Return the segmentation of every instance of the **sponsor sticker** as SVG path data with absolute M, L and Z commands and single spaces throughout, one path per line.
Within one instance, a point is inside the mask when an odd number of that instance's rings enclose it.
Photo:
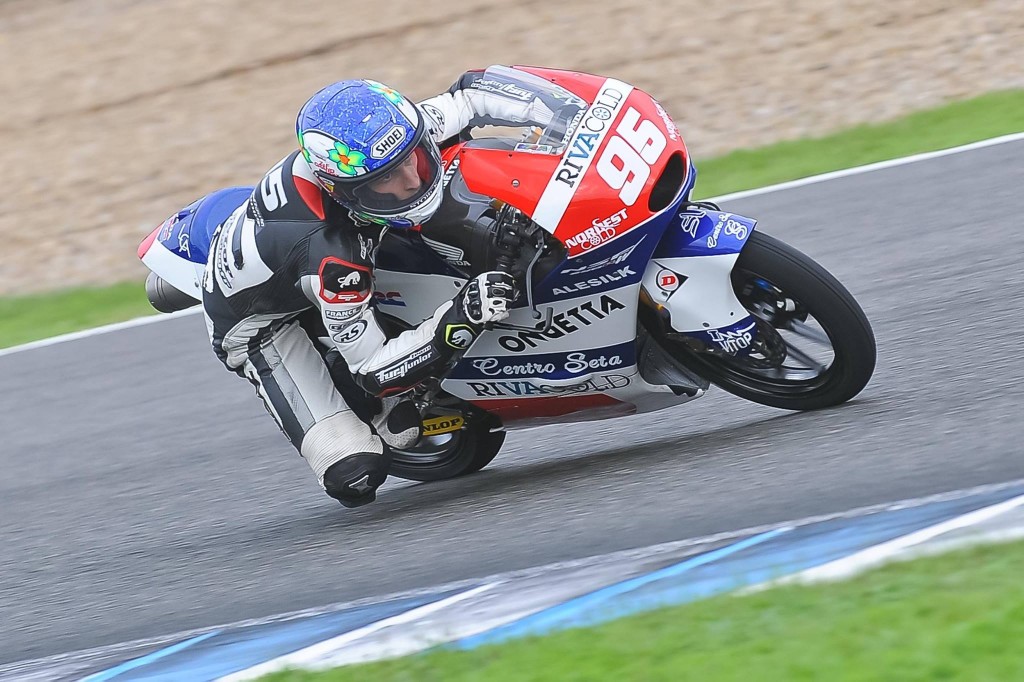
M 368 326 L 366 320 L 359 320 L 351 324 L 344 326 L 341 331 L 333 334 L 332 338 L 336 343 L 343 344 L 348 344 L 353 342 L 362 336 Z M 331 325 L 332 328 L 337 325 Z
M 344 321 L 356 316 L 362 312 L 363 308 L 359 307 L 360 308 L 355 308 L 343 310 L 336 310 L 328 309 L 324 310 L 324 317 L 329 320 Z
M 713 248 L 717 247 L 720 234 L 724 231 L 725 234 L 733 237 L 742 242 L 748 235 L 748 230 L 747 226 L 731 217 L 734 214 L 728 213 L 723 213 L 716 224 L 712 233 L 707 238 L 707 248 Z
M 186 257 L 191 258 L 189 233 L 182 230 L 178 238 L 178 248 L 179 252 L 185 254 Z
M 646 234 L 637 243 L 607 258 L 591 264 L 573 268 L 569 268 L 562 270 L 562 274 L 569 275 L 576 275 L 620 264 L 628 259 L 637 246 L 646 239 Z
M 360 255 L 362 260 L 369 260 L 373 253 L 375 245 L 373 239 L 369 237 L 364 237 L 362 233 L 357 233 L 357 237 L 360 248 Z
M 443 187 L 447 187 L 452 178 L 458 170 L 461 162 L 460 157 L 455 157 L 446 169 L 443 176 L 442 181 Z
M 381 159 L 385 158 L 398 148 L 405 139 L 407 134 L 405 127 L 395 124 L 391 129 L 375 142 L 372 144 L 370 157 L 376 159 Z
M 469 85 L 473 89 L 500 94 L 510 98 L 522 101 L 531 101 L 534 97 L 534 93 L 511 82 L 504 82 L 492 79 L 480 79 Z
M 667 269 L 661 269 L 657 275 L 657 285 L 662 291 L 669 292 L 673 292 L 678 289 L 681 283 L 679 275 Z
M 624 208 L 614 214 L 602 220 L 594 220 L 591 226 L 582 232 L 566 240 L 566 245 L 570 247 L 580 247 L 585 251 L 613 238 L 617 235 L 619 226 L 626 217 L 626 209 Z
M 375 373 L 375 377 L 378 383 L 382 385 L 388 382 L 404 377 L 413 369 L 432 360 L 434 356 L 434 352 L 429 344 L 418 349 L 404 359 L 397 365 L 382 370 Z
M 394 291 L 384 292 L 380 291 L 376 291 L 373 295 L 378 305 L 386 305 L 402 307 L 406 307 L 406 303 L 404 301 L 400 292 Z
M 554 287 L 552 291 L 556 295 L 563 295 L 581 292 L 590 289 L 598 288 L 610 284 L 614 284 L 626 278 L 638 275 L 629 265 L 618 269 L 612 272 L 568 285 L 564 287 Z
M 460 416 L 443 416 L 423 420 L 422 425 L 423 434 L 426 436 L 443 434 L 452 432 L 462 429 L 465 423 L 465 419 Z
M 617 368 L 624 364 L 622 357 L 618 354 L 608 354 L 591 351 L 566 353 L 565 358 L 557 362 L 544 360 L 518 361 L 510 362 L 506 359 L 494 357 L 477 358 L 472 361 L 472 367 L 487 377 L 534 377 L 554 374 L 560 370 L 570 375 L 578 375 L 583 373 Z
M 697 233 L 701 220 L 706 214 L 702 211 L 685 211 L 680 213 L 680 226 L 682 231 L 693 239 L 697 239 Z
M 421 104 L 420 106 L 428 116 L 436 125 L 437 132 L 441 132 L 444 130 L 445 122 L 445 118 L 443 112 L 437 107 L 431 104 Z
M 590 378 L 583 382 L 572 384 L 551 384 L 538 381 L 515 380 L 467 382 L 467 386 L 473 391 L 476 397 L 556 396 L 598 392 L 624 388 L 632 382 L 629 376 L 615 374 L 609 374 Z
M 465 251 L 459 248 L 421 235 L 423 242 L 446 260 L 457 266 L 467 266 L 471 264 L 465 258 Z
M 589 326 L 610 316 L 616 311 L 626 309 L 625 305 L 610 295 L 602 295 L 598 301 L 588 300 L 564 312 L 555 314 L 552 319 L 552 328 L 545 332 L 535 331 L 517 331 L 514 335 L 510 334 L 499 336 L 498 343 L 506 350 L 513 353 L 521 353 L 544 344 L 550 340 L 557 339 Z
M 677 127 L 665 110 L 657 101 L 653 101 L 657 114 L 661 119 L 671 140 L 676 141 L 679 137 L 679 132 Z
M 724 351 L 728 353 L 735 353 L 747 349 L 753 341 L 753 332 L 756 325 L 756 320 L 750 323 L 750 325 L 742 329 L 734 330 L 710 330 L 708 333 L 710 340 L 715 343 Z

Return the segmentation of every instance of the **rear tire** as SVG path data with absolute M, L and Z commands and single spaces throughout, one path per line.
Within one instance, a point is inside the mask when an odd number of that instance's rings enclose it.
M 425 437 L 415 446 L 407 450 L 392 449 L 392 462 L 389 474 L 397 477 L 422 482 L 449 479 L 477 472 L 492 461 L 502 446 L 506 435 L 504 431 L 490 431 L 500 425 L 496 419 L 488 415 L 465 415 L 466 422 L 463 428 L 449 434 Z
M 856 396 L 868 383 L 876 364 L 876 346 L 872 329 L 863 311 L 852 295 L 830 273 L 798 250 L 771 236 L 755 231 L 742 250 L 733 270 L 732 279 L 737 295 L 747 308 L 758 317 L 759 335 L 786 340 L 777 332 L 805 328 L 809 318 L 819 325 L 831 346 L 832 360 L 816 375 L 786 370 L 785 363 L 799 351 L 786 343 L 780 367 L 766 368 L 764 362 L 742 357 L 730 357 L 694 351 L 681 341 L 668 338 L 662 341 L 680 362 L 728 392 L 756 403 L 789 410 L 815 410 L 841 404 Z M 797 304 L 797 313 L 765 314 L 748 292 L 754 287 L 755 282 L 760 293 L 781 297 Z

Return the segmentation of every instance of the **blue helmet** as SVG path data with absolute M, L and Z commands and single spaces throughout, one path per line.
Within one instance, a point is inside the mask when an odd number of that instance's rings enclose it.
M 399 227 L 410 227 L 424 222 L 436 212 L 442 200 L 442 164 L 438 148 L 429 133 L 427 122 L 416 106 L 394 90 L 372 80 L 347 80 L 335 83 L 319 91 L 304 104 L 298 115 L 296 125 L 301 152 L 314 174 L 329 194 L 359 219 Z

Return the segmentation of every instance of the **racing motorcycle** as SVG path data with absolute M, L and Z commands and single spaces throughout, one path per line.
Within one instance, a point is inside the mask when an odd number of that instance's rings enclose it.
M 478 471 L 496 456 L 510 428 L 611 418 L 667 409 L 702 397 L 712 384 L 748 400 L 782 409 L 809 410 L 838 405 L 858 395 L 872 375 L 877 355 L 872 328 L 857 301 L 831 274 L 801 252 L 755 229 L 757 221 L 689 198 L 697 175 L 678 129 L 660 103 L 624 81 L 581 73 L 529 67 L 491 67 L 484 76 L 485 85 L 526 101 L 540 98 L 555 112 L 549 124 L 514 137 L 466 135 L 443 151 L 446 200 L 439 214 L 419 228 L 389 233 L 378 253 L 374 287 L 378 315 L 397 331 L 420 323 L 479 271 L 499 269 L 512 273 L 523 288 L 509 318 L 472 339 L 444 378 L 421 385 L 412 394 L 423 415 L 424 436 L 413 448 L 394 452 L 392 475 L 415 480 L 439 480 Z M 201 298 L 200 283 L 213 231 L 254 189 L 235 186 L 204 197 L 158 227 L 140 247 L 139 256 L 152 271 L 146 285 L 151 301 L 163 312 L 195 305 Z

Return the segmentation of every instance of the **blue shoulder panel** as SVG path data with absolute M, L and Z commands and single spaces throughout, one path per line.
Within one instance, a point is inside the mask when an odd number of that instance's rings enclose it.
M 212 236 L 218 225 L 226 220 L 232 212 L 246 201 L 254 189 L 251 185 L 227 188 L 215 191 L 193 202 L 166 221 L 157 238 L 167 248 L 181 257 L 195 263 L 206 263 Z

